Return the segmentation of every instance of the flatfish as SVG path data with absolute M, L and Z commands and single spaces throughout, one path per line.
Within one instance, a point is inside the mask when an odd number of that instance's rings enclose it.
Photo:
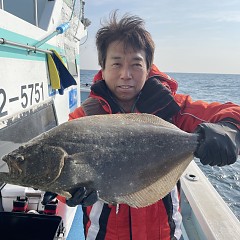
M 158 117 L 148 114 L 129 113 L 125 114 L 92 115 L 66 122 L 40 135 L 3 157 L 9 168 L 9 173 L 0 173 L 0 181 L 18 185 L 36 188 L 45 191 L 50 191 L 69 198 L 74 191 L 80 187 L 96 190 L 100 200 L 110 204 L 117 204 L 124 203 L 134 207 L 144 207 L 154 203 L 169 193 L 193 158 L 193 154 L 198 144 L 197 135 L 182 131 L 174 125 Z

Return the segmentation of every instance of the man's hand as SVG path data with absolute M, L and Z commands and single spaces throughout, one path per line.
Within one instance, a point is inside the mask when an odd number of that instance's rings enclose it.
M 48 204 L 49 203 L 58 196 L 57 195 L 56 193 L 49 192 L 45 192 L 43 199 L 41 203 L 44 205 Z
M 98 202 L 98 195 L 97 191 L 93 190 L 89 190 L 84 187 L 80 187 L 73 193 L 71 198 L 66 200 L 66 204 L 71 207 L 76 207 L 74 206 L 80 205 L 84 206 L 84 207 L 93 205 L 97 200 Z M 57 197 L 57 194 L 55 193 L 49 192 L 45 192 L 42 202 L 43 205 L 45 205 L 49 203 L 55 198 Z
M 93 205 L 97 200 L 98 202 L 98 195 L 97 191 L 93 190 L 89 190 L 84 187 L 80 187 L 82 188 L 77 189 L 74 193 L 70 199 L 66 200 L 66 204 L 71 207 L 74 207 L 78 205 L 81 205 L 85 207 Z
M 200 162 L 204 165 L 208 164 L 211 166 L 216 166 L 214 165 L 220 166 L 229 165 L 235 163 L 237 159 L 240 152 L 240 131 L 235 125 L 228 122 L 221 122 L 217 123 L 203 123 L 199 125 L 196 131 L 199 135 L 199 144 L 197 149 L 195 152 L 195 156 L 200 159 Z

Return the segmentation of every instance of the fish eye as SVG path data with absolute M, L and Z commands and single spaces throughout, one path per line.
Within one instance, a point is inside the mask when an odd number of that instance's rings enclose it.
M 20 155 L 21 156 L 17 156 L 16 160 L 19 161 L 24 161 L 24 157 Z

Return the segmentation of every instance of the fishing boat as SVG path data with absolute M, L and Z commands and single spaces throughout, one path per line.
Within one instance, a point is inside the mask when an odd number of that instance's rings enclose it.
M 84 11 L 85 1 L 81 0 L 24 0 L 20 1 L 8 0 L 0 0 L 0 7 L 0 158 L 23 143 L 52 128 L 68 120 L 68 114 L 80 105 L 80 68 L 79 64 L 80 60 L 79 46 L 81 40 L 87 35 L 87 28 L 90 24 L 90 20 L 85 18 Z M 0 233 L 1 239 L 70 239 L 69 233 L 78 208 L 71 208 L 59 201 L 54 201 L 44 207 L 41 202 L 44 192 L 35 189 L 0 183 Z M 0 172 L 8 171 L 6 164 L 0 160 Z
M 48 130 L 68 120 L 68 114 L 81 104 L 88 96 L 90 85 L 80 85 L 80 71 L 79 60 L 82 56 L 79 52 L 79 41 L 87 35 L 87 26 L 91 23 L 84 15 L 84 8 L 85 2 L 81 0 L 23 0 L 19 1 L 9 0 L 0 0 L 0 124 L 0 157 L 16 148 L 23 143 Z M 29 239 L 51 239 L 74 240 L 83 239 L 82 212 L 80 207 L 71 208 L 60 201 L 54 201 L 44 207 L 41 202 L 44 193 L 40 190 L 8 184 L 0 183 L 1 192 L 0 199 L 0 233 L 1 239 Z M 182 193 L 181 207 L 183 218 L 182 231 L 184 240 L 203 240 L 208 239 L 213 240 L 240 239 L 240 222 L 210 183 L 193 160 L 181 177 Z M 8 171 L 6 164 L 0 161 L 0 172 Z

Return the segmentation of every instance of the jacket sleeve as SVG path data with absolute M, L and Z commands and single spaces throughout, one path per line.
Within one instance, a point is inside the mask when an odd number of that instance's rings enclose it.
M 189 95 L 177 94 L 174 96 L 175 100 L 181 108 L 177 115 L 175 115 L 173 119 L 173 123 L 181 129 L 188 132 L 192 132 L 196 129 L 197 125 L 198 125 L 204 122 L 208 122 L 215 123 L 225 119 L 229 119 L 227 121 L 233 122 L 240 130 L 240 106 L 233 103 L 229 102 L 223 104 L 216 102 L 208 103 L 200 100 L 198 101 L 193 101 Z
M 77 108 L 75 110 L 69 114 L 69 120 L 68 118 L 69 121 L 77 118 L 84 117 L 86 115 L 82 107 L 81 106 Z

